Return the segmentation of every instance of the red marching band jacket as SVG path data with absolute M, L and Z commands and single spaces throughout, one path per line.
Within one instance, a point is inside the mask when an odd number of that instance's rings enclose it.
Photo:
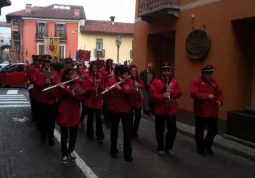
M 58 76 L 56 71 L 52 68 L 50 68 L 50 71 L 54 72 L 54 76 L 55 77 L 51 78 L 50 84 L 46 84 L 45 81 L 45 76 L 43 75 L 44 69 L 42 68 L 41 67 L 40 71 L 33 71 L 32 74 L 33 74 L 31 77 L 31 83 L 34 84 L 34 87 L 32 91 L 32 96 L 34 96 L 35 100 L 38 104 L 52 104 L 56 103 L 57 99 L 52 91 L 52 90 L 44 91 L 42 90 L 52 85 L 53 85 L 57 84 L 58 80 Z
M 132 98 L 134 94 L 134 84 L 132 80 L 131 79 L 127 79 L 126 81 L 121 84 L 121 89 L 119 89 L 115 87 L 103 95 L 108 102 L 108 109 L 110 112 L 124 114 L 131 112 L 133 104 L 132 103 Z M 107 87 L 109 87 L 117 83 L 118 82 L 115 77 L 112 77 L 108 79 L 105 85 Z
M 88 73 L 86 78 L 85 79 L 83 85 L 84 90 L 85 88 L 86 93 L 86 97 L 85 104 L 88 108 L 95 109 L 101 109 L 102 107 L 102 97 L 101 92 L 103 91 L 104 87 L 101 75 L 99 73 L 97 77 L 97 79 L 101 81 L 98 84 L 97 96 L 96 94 L 96 90 L 94 89 L 95 85 L 95 75 L 91 73 Z
M 206 117 L 218 117 L 218 107 L 216 103 L 218 100 L 222 105 L 223 101 L 223 95 L 221 90 L 219 86 L 215 80 L 213 79 L 211 79 L 211 84 L 207 82 L 203 81 L 204 80 L 200 77 L 193 82 L 190 88 L 190 94 L 194 101 L 194 115 L 196 116 L 208 118 Z M 208 96 L 211 94 L 212 94 L 216 96 L 215 99 L 211 100 Z
M 172 79 L 170 83 L 171 93 L 170 95 L 171 101 L 167 101 L 169 100 L 165 98 L 164 93 L 166 92 L 165 87 L 165 80 L 164 82 L 161 78 L 157 78 L 151 83 L 150 87 L 149 92 L 151 96 L 154 103 L 154 114 L 157 116 L 161 115 L 165 115 L 176 116 L 178 113 L 177 99 L 179 99 L 182 95 L 181 87 L 180 86 L 176 79 Z M 169 106 L 170 103 L 170 108 Z
M 28 65 L 25 71 L 25 81 L 28 85 L 32 84 L 31 80 L 31 76 L 32 76 L 34 72 L 38 71 L 39 72 L 41 68 L 40 66 L 34 66 L 33 64 L 29 64 L 31 65 Z
M 105 67 L 102 67 L 99 71 L 100 74 L 104 83 L 105 84 L 109 78 L 112 78 L 110 77 L 114 76 L 114 68 L 112 67 L 110 71 Z
M 135 92 L 133 97 L 132 98 L 132 103 L 134 108 L 140 109 L 142 108 L 143 100 L 143 93 L 139 92 Z M 145 87 L 143 81 L 140 79 L 135 80 L 138 82 L 139 86 L 139 87 L 141 91 L 144 90 Z M 134 77 L 132 78 L 133 80 L 134 82 Z
M 58 87 L 54 89 L 55 96 L 58 97 L 59 101 L 59 107 L 58 111 L 57 124 L 61 126 L 71 127 L 73 126 L 77 126 L 80 122 L 80 104 L 79 100 L 81 100 L 83 94 L 73 95 L 73 93 L 72 89 L 75 88 L 81 88 L 79 84 L 77 83 L 73 83 L 75 84 L 68 85 L 64 85 L 64 88 Z

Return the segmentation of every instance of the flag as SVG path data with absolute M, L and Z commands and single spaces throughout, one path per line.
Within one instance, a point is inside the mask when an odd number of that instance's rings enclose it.
M 47 54 L 51 55 L 52 53 L 50 50 L 49 46 L 50 44 L 50 38 L 44 38 L 44 54 Z
M 54 54 L 52 55 L 54 55 L 58 58 L 60 58 L 60 42 L 58 38 L 54 38 L 53 42 L 54 46 Z

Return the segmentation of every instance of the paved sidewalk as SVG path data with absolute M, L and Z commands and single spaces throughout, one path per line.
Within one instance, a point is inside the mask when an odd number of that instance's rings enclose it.
M 236 154 L 250 160 L 255 161 L 255 149 L 249 146 L 236 142 L 219 135 L 217 135 L 214 140 L 214 146 L 219 148 L 230 152 L 234 154 Z M 177 126 L 179 134 L 180 133 L 191 137 L 194 138 L 195 133 L 195 129 L 194 126 L 187 125 L 177 121 Z M 142 117 L 152 122 L 154 122 L 154 117 L 152 116 L 149 117 L 149 116 L 142 114 Z

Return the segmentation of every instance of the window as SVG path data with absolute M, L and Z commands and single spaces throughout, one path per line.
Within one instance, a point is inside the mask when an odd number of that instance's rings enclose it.
M 47 23 L 43 22 L 38 22 L 37 25 L 37 39 L 43 39 L 46 35 L 47 37 L 47 35 L 48 31 L 47 33 L 48 28 L 47 30 L 48 26 L 47 28 Z
M 65 51 L 66 47 L 65 44 L 60 44 L 60 58 L 65 58 Z
M 19 66 L 18 65 L 15 65 L 11 66 L 5 69 L 4 72 L 10 73 L 11 72 L 18 72 L 19 70 Z
M 56 24 L 56 36 L 59 37 L 64 37 L 65 33 L 65 24 Z
M 42 43 L 37 43 L 37 54 L 40 55 L 44 55 L 44 44 Z
M 103 39 L 96 39 L 96 50 L 98 51 L 102 51 L 103 49 Z

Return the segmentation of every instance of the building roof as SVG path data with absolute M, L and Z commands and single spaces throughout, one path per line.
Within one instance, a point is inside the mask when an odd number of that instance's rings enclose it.
M 11 24 L 6 22 L 0 22 L 0 27 L 11 27 Z
M 90 20 L 86 20 L 85 25 L 83 26 L 81 26 L 80 31 L 83 32 L 105 33 L 120 34 L 133 34 L 134 30 L 134 24 L 130 23 L 124 23 L 116 22 L 112 25 L 110 21 L 104 21 Z
M 67 5 L 54 4 L 47 6 L 43 7 L 37 6 L 32 6 L 31 9 L 31 13 L 25 13 L 25 9 L 10 13 L 6 15 L 6 18 L 8 22 L 10 19 L 10 17 L 24 17 L 41 18 L 60 19 L 76 20 L 85 19 L 87 19 L 86 18 L 83 6 Z M 80 9 L 80 17 L 75 17 L 74 14 L 74 9 Z

